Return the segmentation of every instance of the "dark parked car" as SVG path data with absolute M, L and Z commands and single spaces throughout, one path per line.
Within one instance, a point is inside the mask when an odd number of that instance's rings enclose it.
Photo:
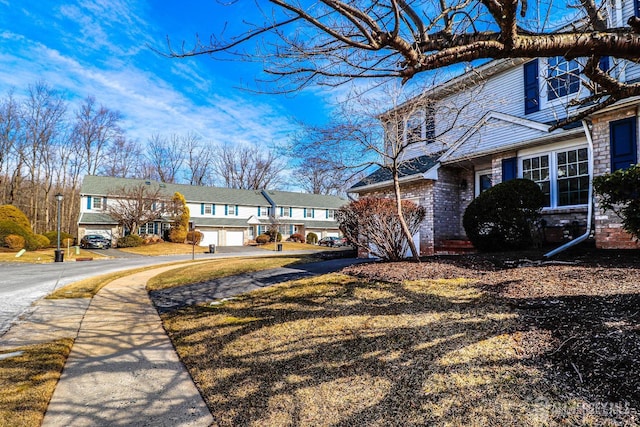
M 80 247 L 86 249 L 109 249 L 111 246 L 111 241 L 103 236 L 99 235 L 86 235 L 81 239 L 80 243 Z
M 346 246 L 347 242 L 346 238 L 334 237 L 324 237 L 318 241 L 318 245 L 332 247 Z

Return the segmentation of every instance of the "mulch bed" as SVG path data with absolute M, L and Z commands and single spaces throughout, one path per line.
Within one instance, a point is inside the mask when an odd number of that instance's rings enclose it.
M 603 251 L 585 247 L 563 253 L 552 260 L 543 260 L 539 252 L 499 254 L 480 254 L 425 258 L 420 264 L 411 262 L 361 264 L 349 267 L 344 273 L 373 280 L 399 282 L 407 280 L 469 277 L 490 296 L 506 304 L 519 314 L 520 324 L 518 328 L 521 350 L 528 362 L 545 371 L 548 380 L 561 398 L 579 397 L 594 404 L 591 411 L 610 411 L 613 417 L 627 410 L 638 411 L 640 407 L 640 251 Z

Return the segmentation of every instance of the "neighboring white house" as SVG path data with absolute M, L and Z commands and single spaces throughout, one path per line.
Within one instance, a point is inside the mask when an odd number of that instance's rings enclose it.
M 588 224 L 593 230 L 597 246 L 603 248 L 640 248 L 621 228 L 620 220 L 615 214 L 600 210 L 597 198 L 590 199 L 589 185 L 593 177 L 638 163 L 638 98 L 624 100 L 594 114 L 584 121 L 551 131 L 552 126 L 576 108 L 568 105 L 569 97 L 590 95 L 590 91 L 579 76 L 572 73 L 577 64 L 562 58 L 539 59 L 496 60 L 432 89 L 426 95 L 431 102 L 427 108 L 421 108 L 417 98 L 381 116 L 388 140 L 418 138 L 423 142 L 408 151 L 401 173 L 401 187 L 404 197 L 427 208 L 427 215 L 416 238 L 422 255 L 443 252 L 452 241 L 466 239 L 461 219 L 466 208 L 479 193 L 493 185 L 512 178 L 526 178 L 537 182 L 546 195 L 546 205 L 543 210 L 544 236 L 547 242 L 560 242 L 583 235 Z M 391 177 L 387 170 L 379 169 L 349 190 L 361 197 L 371 195 L 388 197 L 391 193 Z M 640 64 L 628 62 L 610 63 L 607 57 L 599 66 L 630 83 L 640 81 Z M 634 12 L 633 2 L 625 2 L 624 9 L 613 18 L 612 26 L 622 26 Z M 403 125 L 395 126 L 389 122 L 399 112 L 405 116 Z M 590 218 L 590 206 L 595 206 Z
M 277 225 L 284 239 L 295 233 L 306 235 L 310 232 L 315 232 L 319 238 L 340 234 L 338 225 L 334 218 L 334 211 L 347 202 L 339 197 L 289 192 L 257 190 L 243 190 L 214 187 L 163 183 L 148 180 L 92 176 L 85 176 L 81 189 L 81 203 L 78 224 L 78 238 L 88 234 L 102 234 L 114 240 L 123 233 L 117 222 L 106 213 L 106 208 L 117 189 L 143 185 L 147 185 L 151 188 L 160 190 L 164 196 L 170 198 L 177 192 L 184 196 L 190 211 L 190 225 L 205 235 L 200 245 L 243 246 L 260 234 L 268 230 L 270 226 Z M 170 226 L 170 221 L 165 218 L 159 218 L 140 227 L 139 234 L 144 235 L 155 235 L 162 236 Z

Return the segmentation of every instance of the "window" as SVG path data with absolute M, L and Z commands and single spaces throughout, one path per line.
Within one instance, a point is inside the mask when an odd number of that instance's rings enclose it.
M 329 209 L 328 209 L 326 213 L 327 214 L 326 217 L 328 219 L 334 219 L 335 217 L 335 210 Z
M 557 153 L 558 202 L 558 206 L 567 206 L 585 204 L 588 202 L 588 189 L 589 181 L 587 148 L 572 150 Z
M 314 216 L 314 209 L 312 208 L 305 208 L 304 211 L 304 217 L 307 218 L 313 218 Z
M 410 144 L 423 141 L 427 144 L 434 142 L 435 138 L 435 130 L 434 113 L 432 108 L 426 108 L 425 110 L 419 111 L 412 114 L 407 118 L 404 125 L 405 129 L 404 142 L 406 144 Z
M 102 209 L 103 208 L 102 203 L 102 198 L 100 197 L 93 197 L 93 204 L 92 208 L 98 210 Z
M 547 99 L 551 100 L 574 93 L 578 92 L 580 86 L 578 61 L 574 60 L 569 61 L 562 57 L 553 57 L 548 59 L 547 88 Z
M 202 212 L 206 215 L 212 215 L 213 213 L 213 209 L 211 204 L 205 204 L 204 207 L 204 212 Z
M 486 170 L 480 170 L 476 172 L 475 181 L 476 186 L 475 187 L 475 194 L 476 196 L 492 187 L 493 181 L 492 172 L 491 168 Z
M 282 207 L 280 208 L 281 216 L 284 217 L 290 217 L 291 215 L 291 208 L 289 207 Z
M 270 208 L 268 207 L 260 207 L 259 216 L 269 216 L 270 214 Z
M 536 182 L 540 187 L 545 197 L 545 207 L 550 207 L 550 174 L 549 155 L 541 155 L 543 156 L 533 157 L 528 159 L 524 159 L 522 163 L 522 177 Z
M 236 206 L 234 205 L 226 205 L 226 214 L 230 216 L 235 216 L 236 214 Z
M 559 207 L 584 205 L 588 203 L 589 170 L 588 151 L 584 146 L 579 148 L 561 149 L 522 159 L 522 178 L 532 180 L 540 186 L 545 196 L 545 207 L 555 208 Z

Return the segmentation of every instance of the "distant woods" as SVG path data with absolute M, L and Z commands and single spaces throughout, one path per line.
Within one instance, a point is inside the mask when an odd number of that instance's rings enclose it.
M 199 135 L 187 129 L 183 133 L 167 134 L 154 133 L 144 142 L 127 137 L 121 112 L 101 104 L 94 96 L 88 96 L 78 104 L 71 104 L 64 94 L 44 82 L 37 82 L 27 88 L 25 96 L 12 91 L 0 97 L 0 205 L 11 204 L 23 211 L 31 221 L 33 232 L 40 233 L 56 229 L 56 194 L 63 194 L 61 224 L 63 231 L 75 234 L 79 210 L 79 192 L 83 176 L 87 174 L 129 178 L 142 178 L 165 182 L 247 189 L 301 189 L 320 193 L 335 192 L 335 184 L 330 190 L 323 186 L 301 186 L 290 178 L 299 169 L 309 172 L 319 171 L 327 165 L 315 165 L 268 146 L 272 142 L 258 141 L 254 144 L 238 145 L 206 141 Z

